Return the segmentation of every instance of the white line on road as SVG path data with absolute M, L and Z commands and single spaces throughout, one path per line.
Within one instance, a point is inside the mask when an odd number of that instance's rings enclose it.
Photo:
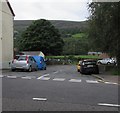
M 38 79 L 40 79 L 46 76 L 49 76 L 51 74 L 47 74 L 43 75 L 37 78 Z
M 109 84 L 118 85 L 118 83 L 110 82 L 106 82 L 104 83 Z
M 2 75 L 0 75 L 0 78 L 5 77 Z
M 56 72 L 52 72 L 55 74 L 59 73 L 58 72 L 57 70 Z
M 114 104 L 101 103 L 98 103 L 98 105 L 105 106 L 116 107 L 120 107 L 120 105 Z
M 26 77 L 28 76 L 24 77 L 20 77 L 23 79 L 31 79 L 31 77 Z
M 49 77 L 43 77 L 38 80 L 49 80 L 51 78 Z
M 81 82 L 81 79 L 70 79 L 69 82 Z
M 42 101 L 46 101 L 48 99 L 46 98 L 33 98 L 33 100 Z
M 6 76 L 9 78 L 13 78 L 14 79 L 18 77 L 16 76 Z
M 53 81 L 64 81 L 66 79 L 64 78 L 54 78 Z
M 88 83 L 100 83 L 98 81 L 88 80 L 85 81 Z

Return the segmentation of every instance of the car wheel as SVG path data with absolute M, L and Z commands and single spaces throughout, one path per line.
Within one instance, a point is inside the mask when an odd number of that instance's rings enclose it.
M 98 64 L 103 64 L 100 62 L 98 62 Z
M 32 67 L 30 66 L 28 70 L 30 72 L 32 72 Z
M 15 70 L 16 69 L 12 69 L 10 70 L 14 72 Z
M 80 72 L 79 70 L 80 74 L 84 74 L 81 70 Z
M 106 63 L 109 65 L 110 63 L 111 62 Z
M 43 69 L 46 70 L 46 67 Z
M 38 71 L 38 65 L 35 69 L 35 71 Z

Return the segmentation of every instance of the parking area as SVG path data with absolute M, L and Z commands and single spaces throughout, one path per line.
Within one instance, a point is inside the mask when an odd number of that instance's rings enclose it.
M 71 79 L 69 78 L 74 79 L 76 78 L 79 79 L 77 78 L 82 79 L 80 78 L 85 79 L 97 79 L 98 81 L 107 82 L 116 83 L 120 84 L 120 77 L 118 76 L 113 76 L 107 73 L 105 73 L 105 67 L 103 66 L 99 66 L 100 72 L 99 74 L 94 74 L 90 75 L 80 74 L 80 72 L 77 72 L 77 70 L 76 65 L 48 65 L 47 68 L 47 70 L 41 70 L 29 72 L 25 71 L 20 71 L 20 70 L 13 72 L 10 70 L 2 70 L 2 76 L 0 77 L 5 76 L 9 78 L 20 78 L 18 77 L 22 78 L 21 77 L 24 79 L 36 78 L 36 79 L 43 76 L 45 77 L 46 75 L 46 77 L 49 76 L 51 78 L 57 77 L 58 78 L 67 78 Z

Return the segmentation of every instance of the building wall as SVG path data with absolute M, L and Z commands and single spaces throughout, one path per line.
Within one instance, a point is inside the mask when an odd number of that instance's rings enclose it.
M 5 68 L 9 68 L 9 63 L 13 58 L 13 19 L 14 19 L 12 14 L 6 2 L 2 2 L 2 40 L 1 38 L 2 44 L 2 66 L 3 70 Z
M 2 4 L 1 0 L 0 1 L 0 70 L 2 66 L 2 61 L 1 63 L 2 59 L 2 39 L 1 41 L 2 37 Z

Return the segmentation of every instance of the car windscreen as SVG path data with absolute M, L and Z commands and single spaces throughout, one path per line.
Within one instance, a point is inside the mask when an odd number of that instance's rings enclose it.
M 26 60 L 26 56 L 20 56 L 18 59 L 18 61 L 22 61 Z

